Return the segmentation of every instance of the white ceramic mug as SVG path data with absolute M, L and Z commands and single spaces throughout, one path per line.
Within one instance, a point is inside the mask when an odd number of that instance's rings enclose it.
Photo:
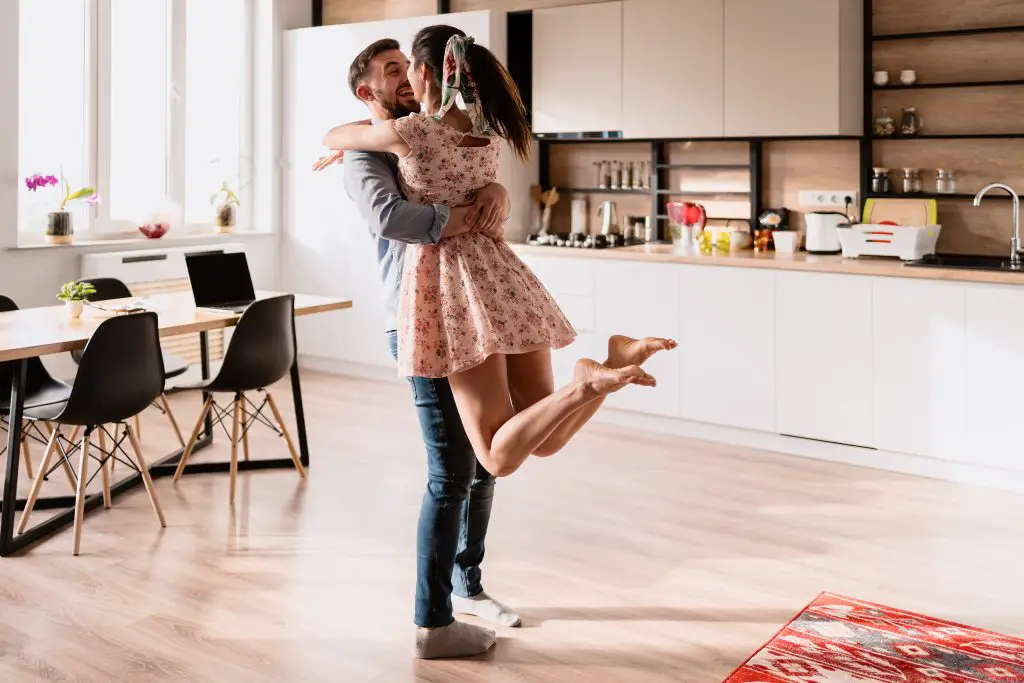
M 775 231 L 772 235 L 773 241 L 775 246 L 776 252 L 784 254 L 793 254 L 799 249 L 801 233 L 794 231 Z
M 900 72 L 900 80 L 902 84 L 907 85 L 911 85 L 916 83 L 916 71 L 912 70 L 904 70 Z
M 874 71 L 873 81 L 878 87 L 885 86 L 889 83 L 889 75 L 887 71 Z

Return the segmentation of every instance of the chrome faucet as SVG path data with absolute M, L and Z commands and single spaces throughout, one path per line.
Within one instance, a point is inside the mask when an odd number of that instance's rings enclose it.
M 1020 228 L 1020 199 L 1018 194 L 1013 188 L 1006 184 L 1002 183 L 990 183 L 979 190 L 975 196 L 973 203 L 975 207 L 980 206 L 983 197 L 989 190 L 996 189 L 1003 189 L 1011 196 L 1013 203 L 1013 233 L 1011 237 L 1011 266 L 1017 268 L 1021 266 L 1021 256 L 1022 246 Z

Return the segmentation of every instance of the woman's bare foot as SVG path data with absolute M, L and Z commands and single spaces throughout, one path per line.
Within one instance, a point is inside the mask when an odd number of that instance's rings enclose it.
M 608 345 L 608 359 L 605 365 L 610 368 L 624 368 L 631 365 L 641 365 L 657 352 L 677 348 L 676 340 L 654 337 L 649 337 L 642 339 L 636 339 L 621 335 L 614 335 L 609 338 Z
M 644 371 L 636 365 L 613 369 L 589 359 L 582 359 L 576 362 L 574 374 L 574 380 L 601 396 L 613 393 L 630 384 L 652 387 L 656 385 L 655 378 Z

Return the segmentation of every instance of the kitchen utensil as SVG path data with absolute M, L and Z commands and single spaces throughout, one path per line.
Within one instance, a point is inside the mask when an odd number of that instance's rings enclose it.
M 916 71 L 912 70 L 902 70 L 900 73 L 900 80 L 902 84 L 907 85 L 913 85 L 916 81 L 917 78 Z
M 887 71 L 876 71 L 873 75 L 873 81 L 877 86 L 881 87 L 886 86 L 889 82 L 889 75 Z
M 935 252 L 935 248 L 941 229 L 941 225 L 910 225 L 887 225 L 867 223 L 847 224 L 838 229 L 844 258 L 854 258 L 864 256 L 882 257 L 886 256 L 899 258 L 906 261 L 918 260 Z
M 604 201 L 599 206 L 597 212 L 601 217 L 602 221 L 602 225 L 600 234 L 606 237 L 612 234 L 616 234 L 620 231 L 617 219 L 616 204 L 614 201 Z
M 842 248 L 839 238 L 838 229 L 840 225 L 848 223 L 849 219 L 846 215 L 839 212 L 822 211 L 807 213 L 805 217 L 807 231 L 806 236 L 806 249 L 808 253 L 817 254 L 839 254 Z
M 869 199 L 865 201 L 862 216 L 863 223 L 879 224 L 883 221 L 890 221 L 902 226 L 931 226 L 937 224 L 937 201 L 933 199 L 926 199 L 901 198 L 897 199 Z
M 707 221 L 706 209 L 701 204 L 688 202 L 670 202 L 666 204 L 670 223 L 670 231 L 673 245 L 685 251 L 691 249 L 694 242 L 705 229 Z
M 571 234 L 584 234 L 588 232 L 588 222 L 589 212 L 588 199 L 584 196 L 573 198 L 571 204 Z
M 775 231 L 772 235 L 774 247 L 777 253 L 792 254 L 799 250 L 802 241 L 803 233 L 795 231 Z
M 552 208 L 559 200 L 559 195 L 556 188 L 552 188 L 542 195 L 542 202 L 544 206 L 542 213 L 540 234 L 544 235 L 548 233 L 550 227 L 551 213 Z

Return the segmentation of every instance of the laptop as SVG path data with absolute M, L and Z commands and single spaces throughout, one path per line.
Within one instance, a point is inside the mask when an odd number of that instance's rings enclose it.
M 227 312 L 240 313 L 255 300 L 255 293 L 245 253 L 241 252 L 207 252 L 184 255 L 196 308 Z

